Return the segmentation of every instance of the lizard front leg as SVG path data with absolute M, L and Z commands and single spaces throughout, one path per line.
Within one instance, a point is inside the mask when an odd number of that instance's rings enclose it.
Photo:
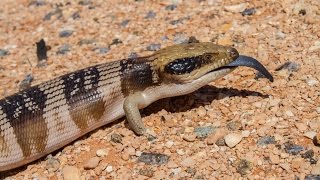
M 139 109 L 146 107 L 148 104 L 148 103 L 145 97 L 141 92 L 137 92 L 133 94 L 132 94 L 125 98 L 123 106 L 126 117 L 130 127 L 131 127 L 134 132 L 138 135 L 146 135 L 147 133 L 148 132 L 146 127 L 145 127 L 143 122 L 141 116 Z

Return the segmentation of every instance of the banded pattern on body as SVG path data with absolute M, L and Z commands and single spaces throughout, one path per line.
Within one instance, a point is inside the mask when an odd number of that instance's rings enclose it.
M 132 60 L 122 60 L 94 66 L 65 75 L 13 95 L 6 98 L 0 101 L 0 171 L 13 168 L 17 166 L 23 161 L 26 163 L 45 155 L 67 144 L 90 131 L 125 115 L 122 108 L 124 96 L 134 89 L 142 89 L 153 83 L 151 66 Z M 136 72 L 139 76 L 131 76 Z M 136 66 L 145 66 L 139 68 Z

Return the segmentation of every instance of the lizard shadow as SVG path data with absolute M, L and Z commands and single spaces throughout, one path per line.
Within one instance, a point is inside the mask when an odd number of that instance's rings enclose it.
M 171 97 L 158 100 L 142 110 L 141 113 L 146 116 L 147 116 L 162 110 L 163 109 L 171 113 L 181 112 L 185 112 L 194 108 L 211 104 L 213 100 L 219 100 L 228 97 L 233 97 L 237 96 L 240 97 L 257 96 L 268 99 L 269 95 L 254 91 L 244 90 L 240 90 L 232 88 L 220 88 L 213 86 L 207 85 L 192 93 L 185 95 L 175 97 Z

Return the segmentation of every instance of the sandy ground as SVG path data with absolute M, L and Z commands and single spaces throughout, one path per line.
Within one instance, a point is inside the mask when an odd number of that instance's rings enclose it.
M 237 0 L 183 0 L 159 1 L 135 0 L 79 0 L 75 1 L 57 0 L 0 0 L 0 97 L 5 97 L 18 91 L 21 86 L 28 85 L 28 78 L 33 77 L 32 86 L 69 72 L 99 63 L 125 58 L 134 55 L 143 56 L 152 54 L 154 50 L 174 44 L 185 43 L 192 36 L 202 42 L 212 41 L 218 44 L 234 46 L 241 54 L 255 57 L 270 70 L 276 80 L 272 83 L 264 79 L 255 79 L 255 70 L 241 67 L 229 75 L 187 96 L 171 98 L 156 103 L 143 111 L 145 124 L 157 133 L 157 139 L 134 136 L 122 119 L 111 125 L 103 127 L 56 152 L 28 165 L 1 175 L 7 179 L 170 179 L 320 179 L 320 148 L 312 141 L 320 138 L 320 5 L 320 0 L 249 1 Z M 49 48 L 47 65 L 38 66 L 36 51 L 36 43 L 43 38 Z

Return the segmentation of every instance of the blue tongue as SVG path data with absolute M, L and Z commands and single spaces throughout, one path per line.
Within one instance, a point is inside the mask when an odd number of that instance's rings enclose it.
M 261 73 L 268 79 L 272 82 L 273 82 L 273 78 L 272 76 L 267 70 L 260 62 L 255 59 L 251 57 L 240 55 L 236 60 L 232 62 L 225 66 L 233 67 L 242 66 L 250 67 L 255 69 Z

